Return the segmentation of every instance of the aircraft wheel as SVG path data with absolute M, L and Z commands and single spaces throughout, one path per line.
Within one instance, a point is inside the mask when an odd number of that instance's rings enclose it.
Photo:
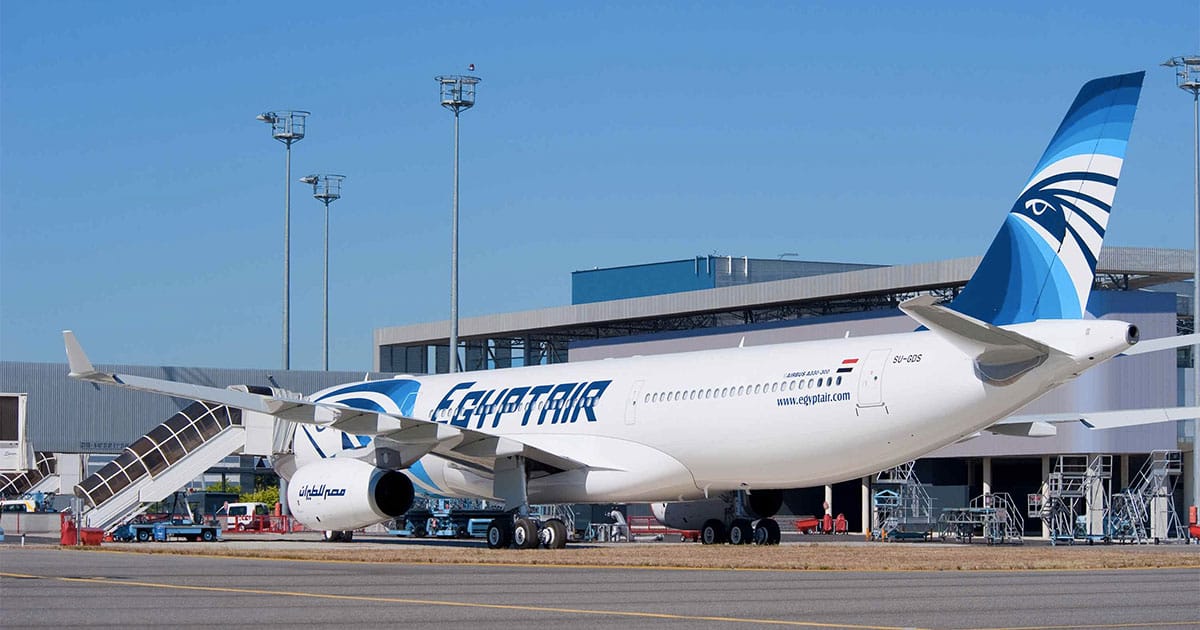
M 539 544 L 539 539 L 536 526 L 532 520 L 527 518 L 517 518 L 513 525 L 512 536 L 513 545 L 519 549 L 529 549 L 534 548 Z
M 701 542 L 706 545 L 719 544 L 726 542 L 726 533 L 724 524 L 720 521 L 716 519 L 711 519 L 705 522 L 701 530 Z
M 735 519 L 732 524 L 729 531 L 729 543 L 735 545 L 742 545 L 750 543 L 753 537 L 753 533 L 750 521 L 743 519 Z
M 760 545 L 776 545 L 780 543 L 781 539 L 780 529 L 778 523 L 773 519 L 768 518 L 760 520 L 754 529 L 754 543 Z
M 341 532 L 341 542 L 345 542 L 348 543 L 353 541 L 354 532 L 351 530 L 346 530 Z
M 542 528 L 539 532 L 540 543 L 544 548 L 551 549 L 560 549 L 566 547 L 567 532 L 565 524 L 560 519 L 550 519 L 544 523 Z
M 494 519 L 489 525 L 487 532 L 487 539 L 488 547 L 492 549 L 499 549 L 508 547 L 512 539 L 512 530 L 511 523 L 508 518 L 504 517 Z

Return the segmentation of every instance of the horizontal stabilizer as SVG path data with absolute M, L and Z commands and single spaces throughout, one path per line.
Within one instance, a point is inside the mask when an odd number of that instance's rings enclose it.
M 1002 384 L 1010 382 L 1029 370 L 1042 364 L 1056 350 L 1038 341 L 1012 331 L 1003 329 L 946 307 L 936 304 L 937 298 L 928 294 L 908 299 L 898 307 L 913 319 L 945 339 L 976 360 L 980 374 L 992 384 Z
M 1102 429 L 1125 427 L 1196 418 L 1200 417 L 1200 407 L 1175 407 L 1077 413 L 1033 414 L 1008 417 L 989 427 L 988 431 L 1005 433 L 1003 428 L 1010 425 L 1018 425 L 1032 423 L 1043 423 L 1054 424 L 1078 421 L 1089 428 Z
M 1119 356 L 1129 356 L 1142 354 L 1193 345 L 1200 343 L 1200 332 L 1191 334 L 1141 341 L 1124 352 Z

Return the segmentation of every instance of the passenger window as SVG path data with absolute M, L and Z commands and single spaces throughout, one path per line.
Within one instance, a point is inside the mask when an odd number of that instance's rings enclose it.
M 809 388 L 813 388 L 814 386 L 814 380 L 810 378 L 808 381 L 808 384 Z
M 842 376 L 838 376 L 836 379 L 836 383 L 837 385 L 841 385 L 842 381 Z
M 804 388 L 804 382 L 805 381 L 801 380 L 798 385 L 798 389 L 803 390 Z
M 817 387 L 822 387 L 823 385 L 823 378 L 818 378 L 817 381 Z

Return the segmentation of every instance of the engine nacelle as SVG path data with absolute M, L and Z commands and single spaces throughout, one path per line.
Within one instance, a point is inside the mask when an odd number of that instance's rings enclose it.
M 731 513 L 732 506 L 731 502 L 719 498 L 693 501 L 651 503 L 652 512 L 659 522 L 670 528 L 685 530 L 699 530 L 709 519 L 714 519 L 724 522 L 728 520 L 727 514 Z
M 672 529 L 699 530 L 708 520 L 713 519 L 727 523 L 733 518 L 735 497 L 734 493 L 725 493 L 716 498 L 702 500 L 678 502 L 651 503 L 652 514 L 663 524 Z M 752 490 L 745 496 L 744 511 L 752 518 L 770 518 L 777 514 L 782 505 L 782 490 Z
M 308 527 L 320 530 L 353 530 L 403 515 L 411 506 L 414 495 L 413 483 L 401 472 L 378 468 L 362 461 L 350 458 L 332 458 L 306 464 L 296 470 L 288 485 L 288 504 L 294 517 Z

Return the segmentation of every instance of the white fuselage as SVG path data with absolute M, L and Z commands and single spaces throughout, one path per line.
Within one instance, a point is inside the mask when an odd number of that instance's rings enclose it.
M 912 459 L 981 430 L 1077 374 L 1129 348 L 1124 322 L 1093 320 L 1057 320 L 1008 327 L 1061 351 L 1006 385 L 991 385 L 978 376 L 972 356 L 931 331 L 453 374 L 411 377 L 420 384 L 410 415 L 499 436 L 515 436 L 523 443 L 589 465 L 585 468 L 531 477 L 527 488 L 532 503 L 688 500 L 727 490 L 806 487 L 860 477 Z M 409 472 L 419 487 L 445 496 L 494 497 L 490 474 L 430 454 Z M 315 455 L 297 438 L 298 464 Z M 338 388 L 314 395 L 319 400 Z

